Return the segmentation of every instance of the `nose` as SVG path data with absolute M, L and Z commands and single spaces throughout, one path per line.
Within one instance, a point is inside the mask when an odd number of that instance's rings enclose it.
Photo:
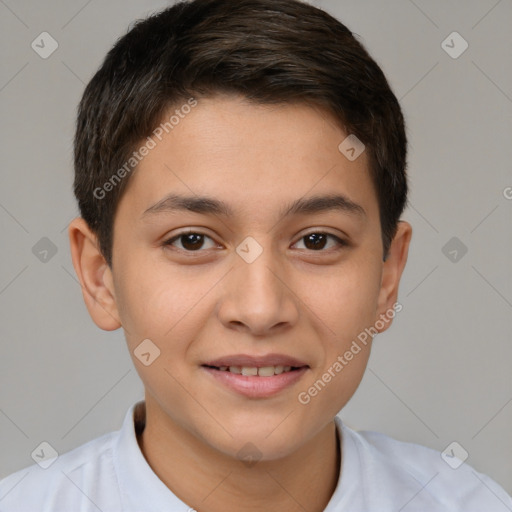
M 249 263 L 238 257 L 233 267 L 224 280 L 218 313 L 220 320 L 227 328 L 234 329 L 257 336 L 268 336 L 291 327 L 299 319 L 298 300 L 294 293 L 289 272 L 285 272 L 284 265 L 278 265 L 275 258 L 270 250 L 264 250 L 255 261 Z

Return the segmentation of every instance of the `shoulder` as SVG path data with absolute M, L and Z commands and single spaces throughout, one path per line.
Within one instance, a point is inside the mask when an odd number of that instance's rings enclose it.
M 395 499 L 394 505 L 404 506 L 404 510 L 426 510 L 435 511 L 439 510 L 473 512 L 484 510 L 503 512 L 512 510 L 512 499 L 503 488 L 489 477 L 478 472 L 466 463 L 453 457 L 457 452 L 456 448 L 443 457 L 441 452 L 421 445 L 400 441 L 381 433 L 366 431 L 357 432 L 342 424 L 342 430 L 347 442 L 353 443 L 363 474 L 368 478 L 366 485 L 369 491 L 370 500 L 380 503 Z
M 59 512 L 70 506 L 76 506 L 75 510 L 96 510 L 94 504 L 95 498 L 104 503 L 106 497 L 100 496 L 105 485 L 115 479 L 112 454 L 114 442 L 120 432 L 111 432 L 86 443 L 70 451 L 57 456 L 53 461 L 45 459 L 44 447 L 41 448 L 41 464 L 37 463 L 15 472 L 0 481 L 0 509 L 4 512 L 33 512 L 33 510 Z M 117 510 L 115 505 L 116 499 L 114 495 L 106 500 L 112 502 L 113 506 L 110 510 Z

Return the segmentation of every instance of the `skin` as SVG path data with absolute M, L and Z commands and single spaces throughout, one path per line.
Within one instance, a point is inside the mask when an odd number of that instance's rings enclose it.
M 133 362 L 145 386 L 146 427 L 139 442 L 143 454 L 158 477 L 184 502 L 199 511 L 323 511 L 338 484 L 339 468 L 334 417 L 356 391 L 367 365 L 371 343 L 364 347 L 306 406 L 298 402 L 298 395 L 318 380 L 366 327 L 370 327 L 397 302 L 398 285 L 406 263 L 412 228 L 402 220 L 384 263 L 377 197 L 369 175 L 366 152 L 351 162 L 337 148 L 347 135 L 328 112 L 302 104 L 271 106 L 255 105 L 232 95 L 199 100 L 198 105 L 141 161 L 119 203 L 114 222 L 113 265 L 110 269 L 99 251 L 96 237 L 80 217 L 68 227 L 73 264 L 81 284 L 85 303 L 94 322 L 105 331 L 123 327 Z M 298 382 L 269 398 L 248 398 L 224 387 L 200 367 L 206 360 L 239 353 L 261 355 L 271 353 L 287 354 L 303 361 L 310 367 Z M 227 202 L 234 211 L 234 217 L 179 211 L 143 216 L 144 211 L 170 193 L 189 195 L 205 195 Z M 278 213 L 294 199 L 335 193 L 346 195 L 365 209 L 364 217 L 336 210 L 280 218 Z M 147 337 L 162 351 L 150 366 L 144 366 L 132 352 Z M 264 250 L 256 260 L 247 264 L 235 250 L 248 235 L 254 238 Z M 261 458 L 254 466 L 241 463 L 236 453 L 249 442 L 256 446 Z M 186 229 L 207 235 L 195 246 L 182 237 L 165 247 L 164 243 Z M 329 236 L 318 249 L 304 237 L 311 233 L 328 233 L 347 241 L 344 247 Z

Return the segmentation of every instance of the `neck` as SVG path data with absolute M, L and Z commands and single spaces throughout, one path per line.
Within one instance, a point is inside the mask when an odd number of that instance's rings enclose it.
M 170 420 L 159 422 L 157 414 L 164 414 L 155 410 L 146 397 L 147 419 L 144 415 L 144 409 L 136 411 L 135 415 L 140 449 L 154 472 L 175 495 L 189 506 L 200 512 L 222 512 L 229 510 L 280 512 L 285 509 L 290 512 L 301 511 L 321 512 L 325 509 L 336 487 L 339 478 L 340 458 L 339 441 L 334 421 L 330 422 L 327 426 L 292 454 L 276 460 L 258 462 L 253 465 L 243 464 L 238 460 L 219 452 Z

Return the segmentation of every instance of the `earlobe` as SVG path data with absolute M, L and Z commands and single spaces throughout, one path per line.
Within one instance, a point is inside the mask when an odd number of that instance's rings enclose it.
M 91 317 L 98 327 L 108 331 L 117 329 L 121 326 L 115 296 L 111 271 L 99 249 L 97 238 L 83 218 L 77 217 L 70 224 L 68 230 L 73 265 L 81 286 L 84 301 Z
M 378 318 L 390 312 L 395 310 L 394 306 L 397 302 L 399 285 L 401 277 L 407 261 L 409 247 L 412 234 L 412 227 L 407 221 L 399 221 L 397 231 L 389 249 L 388 256 L 383 264 L 382 271 L 381 286 L 378 301 Z M 384 326 L 379 332 L 383 332 L 393 323 L 389 320 Z

